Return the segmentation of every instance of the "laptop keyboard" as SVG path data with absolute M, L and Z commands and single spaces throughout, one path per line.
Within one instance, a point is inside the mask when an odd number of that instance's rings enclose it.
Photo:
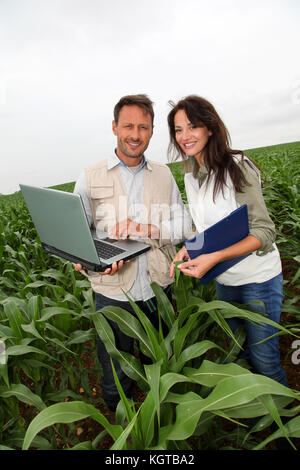
M 98 254 L 100 258 L 104 259 L 108 259 L 115 256 L 127 251 L 116 246 L 107 244 L 98 240 L 94 240 L 97 251 Z

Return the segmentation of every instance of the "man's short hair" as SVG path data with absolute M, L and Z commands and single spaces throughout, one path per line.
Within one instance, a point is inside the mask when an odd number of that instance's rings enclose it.
M 118 122 L 120 110 L 121 110 L 123 106 L 132 106 L 134 105 L 139 107 L 145 111 L 145 112 L 149 113 L 151 117 L 152 127 L 153 127 L 154 116 L 153 103 L 148 97 L 147 95 L 143 94 L 139 94 L 135 95 L 129 95 L 122 97 L 119 101 L 115 106 L 114 111 L 114 119 L 117 125 Z

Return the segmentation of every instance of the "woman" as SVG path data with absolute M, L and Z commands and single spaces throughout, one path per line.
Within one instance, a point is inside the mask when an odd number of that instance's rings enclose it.
M 249 235 L 241 241 L 225 249 L 200 256 L 191 261 L 184 246 L 175 256 L 169 275 L 174 276 L 174 261 L 185 261 L 178 266 L 184 275 L 200 278 L 210 269 L 219 262 L 250 253 L 250 255 L 216 278 L 217 299 L 229 302 L 248 303 L 251 307 L 264 312 L 263 305 L 251 302 L 258 301 L 263 302 L 269 318 L 279 324 L 283 297 L 283 282 L 280 256 L 275 243 L 275 227 L 268 214 L 262 194 L 259 170 L 255 164 L 241 152 L 230 149 L 230 139 L 227 129 L 211 103 L 200 97 L 191 95 L 173 105 L 168 117 L 170 137 L 170 151 L 174 150 L 183 158 L 185 167 L 185 186 L 190 209 L 196 229 L 199 233 L 228 215 L 239 206 L 247 203 L 249 222 Z M 247 336 L 246 356 L 255 372 L 268 376 L 282 384 L 287 385 L 286 375 L 281 365 L 277 336 L 260 344 L 255 344 L 277 333 L 277 329 L 268 325 L 260 326 L 245 321 Z M 241 321 L 234 319 L 228 321 L 233 332 Z

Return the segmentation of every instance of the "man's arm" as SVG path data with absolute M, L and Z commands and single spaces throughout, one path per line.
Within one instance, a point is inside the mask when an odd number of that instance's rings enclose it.
M 116 224 L 116 226 L 110 231 L 109 236 L 113 238 L 121 239 L 125 239 L 130 236 L 137 237 L 145 239 L 149 238 L 158 240 L 160 237 L 160 231 L 158 227 L 154 225 L 148 224 L 136 223 L 130 219 L 126 219 Z

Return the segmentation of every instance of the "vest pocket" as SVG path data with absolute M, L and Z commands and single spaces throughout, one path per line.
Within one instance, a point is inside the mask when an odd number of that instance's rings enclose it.
M 92 288 L 95 292 L 99 292 L 106 296 L 118 294 L 122 294 L 122 288 L 126 293 L 130 290 L 136 278 L 137 270 L 137 263 L 136 259 L 132 259 L 129 264 L 124 264 L 123 268 L 112 276 L 106 275 L 89 276 Z
M 170 255 L 173 259 L 176 253 L 175 248 L 171 245 L 167 245 L 159 248 L 153 248 L 148 254 L 148 266 L 152 283 L 155 282 L 163 286 L 170 284 L 173 282 L 169 274 L 170 266 L 171 262 Z
M 92 206 L 93 206 L 94 220 L 94 224 L 97 230 L 101 232 L 111 230 L 116 224 L 116 210 L 114 204 L 114 188 L 113 184 L 92 185 L 90 190 Z
M 100 285 L 110 286 L 113 287 L 122 286 L 123 284 L 122 274 L 121 274 L 118 272 L 115 273 L 115 274 L 111 276 L 107 275 L 99 275 L 99 281 Z
M 101 185 L 103 186 L 91 186 L 91 199 L 97 199 L 99 200 L 108 198 L 113 196 L 114 190 L 113 185 L 105 186 Z

